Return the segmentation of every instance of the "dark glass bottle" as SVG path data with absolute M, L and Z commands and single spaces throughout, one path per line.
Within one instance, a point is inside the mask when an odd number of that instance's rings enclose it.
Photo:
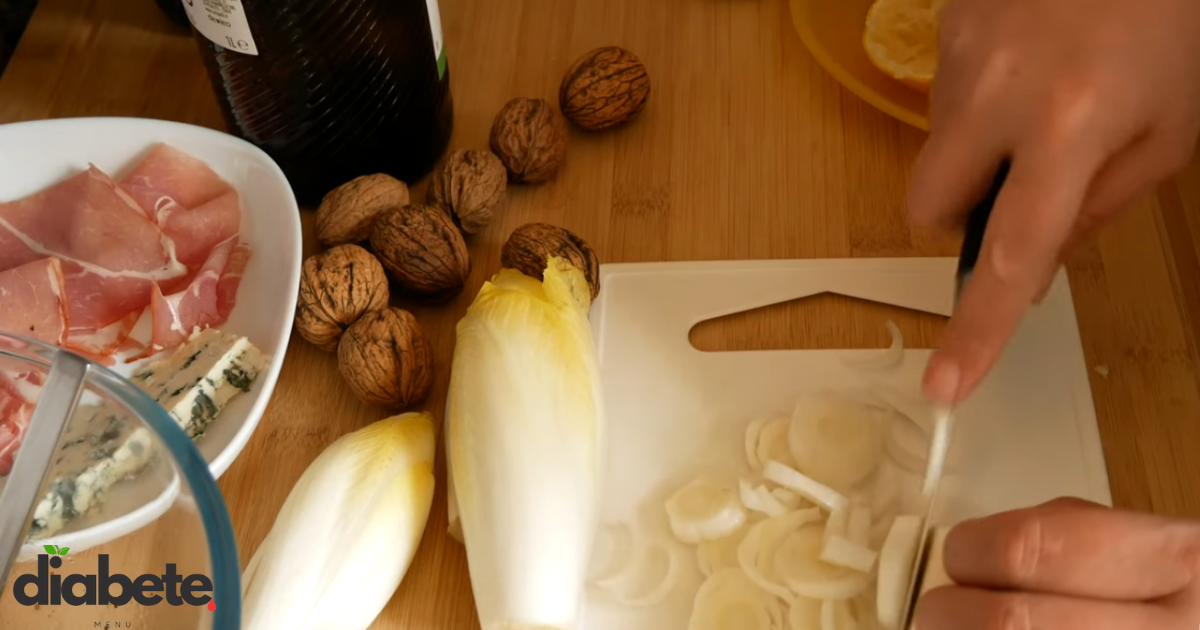
M 183 27 L 191 29 L 191 25 L 188 16 L 183 7 L 183 0 L 156 0 L 156 2 L 162 12 L 173 22 Z
M 453 108 L 437 0 L 183 0 L 230 131 L 259 146 L 282 166 L 302 207 L 316 207 L 325 193 L 359 175 L 383 172 L 410 183 L 427 175 L 448 146 L 453 126 Z

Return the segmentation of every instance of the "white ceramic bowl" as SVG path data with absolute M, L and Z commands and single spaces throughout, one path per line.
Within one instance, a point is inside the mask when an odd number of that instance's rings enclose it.
M 70 118 L 0 125 L 0 201 L 9 201 L 42 189 L 88 167 L 89 161 L 118 181 L 157 143 L 165 142 L 201 159 L 240 193 L 242 204 L 242 240 L 251 246 L 252 254 L 238 291 L 236 306 L 220 330 L 243 335 L 272 358 L 269 366 L 248 392 L 234 398 L 196 444 L 215 478 L 220 476 L 241 452 L 261 419 L 278 378 L 292 328 L 297 297 L 302 253 L 301 223 L 297 203 L 282 170 L 263 151 L 236 137 L 206 128 L 165 121 L 131 118 Z M 119 361 L 112 369 L 127 377 L 143 362 L 128 365 Z M 147 314 L 137 328 L 141 329 L 149 323 Z

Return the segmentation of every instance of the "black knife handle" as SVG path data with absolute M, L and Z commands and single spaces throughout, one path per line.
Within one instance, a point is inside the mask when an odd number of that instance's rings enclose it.
M 964 238 L 958 265 L 958 276 L 960 281 L 974 270 L 979 256 L 987 226 L 998 195 L 1005 182 L 1010 164 L 1006 159 L 1000 166 L 988 191 L 969 213 L 966 224 Z

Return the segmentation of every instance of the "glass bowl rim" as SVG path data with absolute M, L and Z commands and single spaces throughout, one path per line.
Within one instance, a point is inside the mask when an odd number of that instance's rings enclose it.
M 171 454 L 182 476 L 192 491 L 194 503 L 205 531 L 213 583 L 213 600 L 220 603 L 214 612 L 212 627 L 216 630 L 237 630 L 240 626 L 240 571 L 236 541 L 226 505 L 208 465 L 192 441 L 164 408 L 125 378 L 103 365 L 81 356 L 89 364 L 85 383 L 94 385 L 126 406 L 153 430 Z M 0 339 L 8 339 L 24 346 L 23 350 L 15 350 L 0 343 L 0 357 L 35 365 L 48 371 L 56 353 L 71 351 L 44 342 L 1 330 Z

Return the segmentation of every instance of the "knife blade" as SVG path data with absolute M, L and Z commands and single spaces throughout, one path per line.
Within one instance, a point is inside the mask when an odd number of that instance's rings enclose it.
M 933 539 L 933 527 L 932 518 L 936 509 L 941 476 L 952 435 L 955 407 L 949 406 L 935 409 L 934 433 L 931 437 L 927 460 L 927 468 L 921 492 L 928 498 L 912 567 L 905 601 L 906 606 L 901 617 L 904 624 L 901 628 L 913 628 L 913 618 L 927 559 Z M 1006 159 L 1000 166 L 987 192 L 972 209 L 967 218 L 961 251 L 956 271 L 954 299 L 958 302 L 977 264 L 987 227 L 996 201 L 1009 171 L 1009 163 Z

